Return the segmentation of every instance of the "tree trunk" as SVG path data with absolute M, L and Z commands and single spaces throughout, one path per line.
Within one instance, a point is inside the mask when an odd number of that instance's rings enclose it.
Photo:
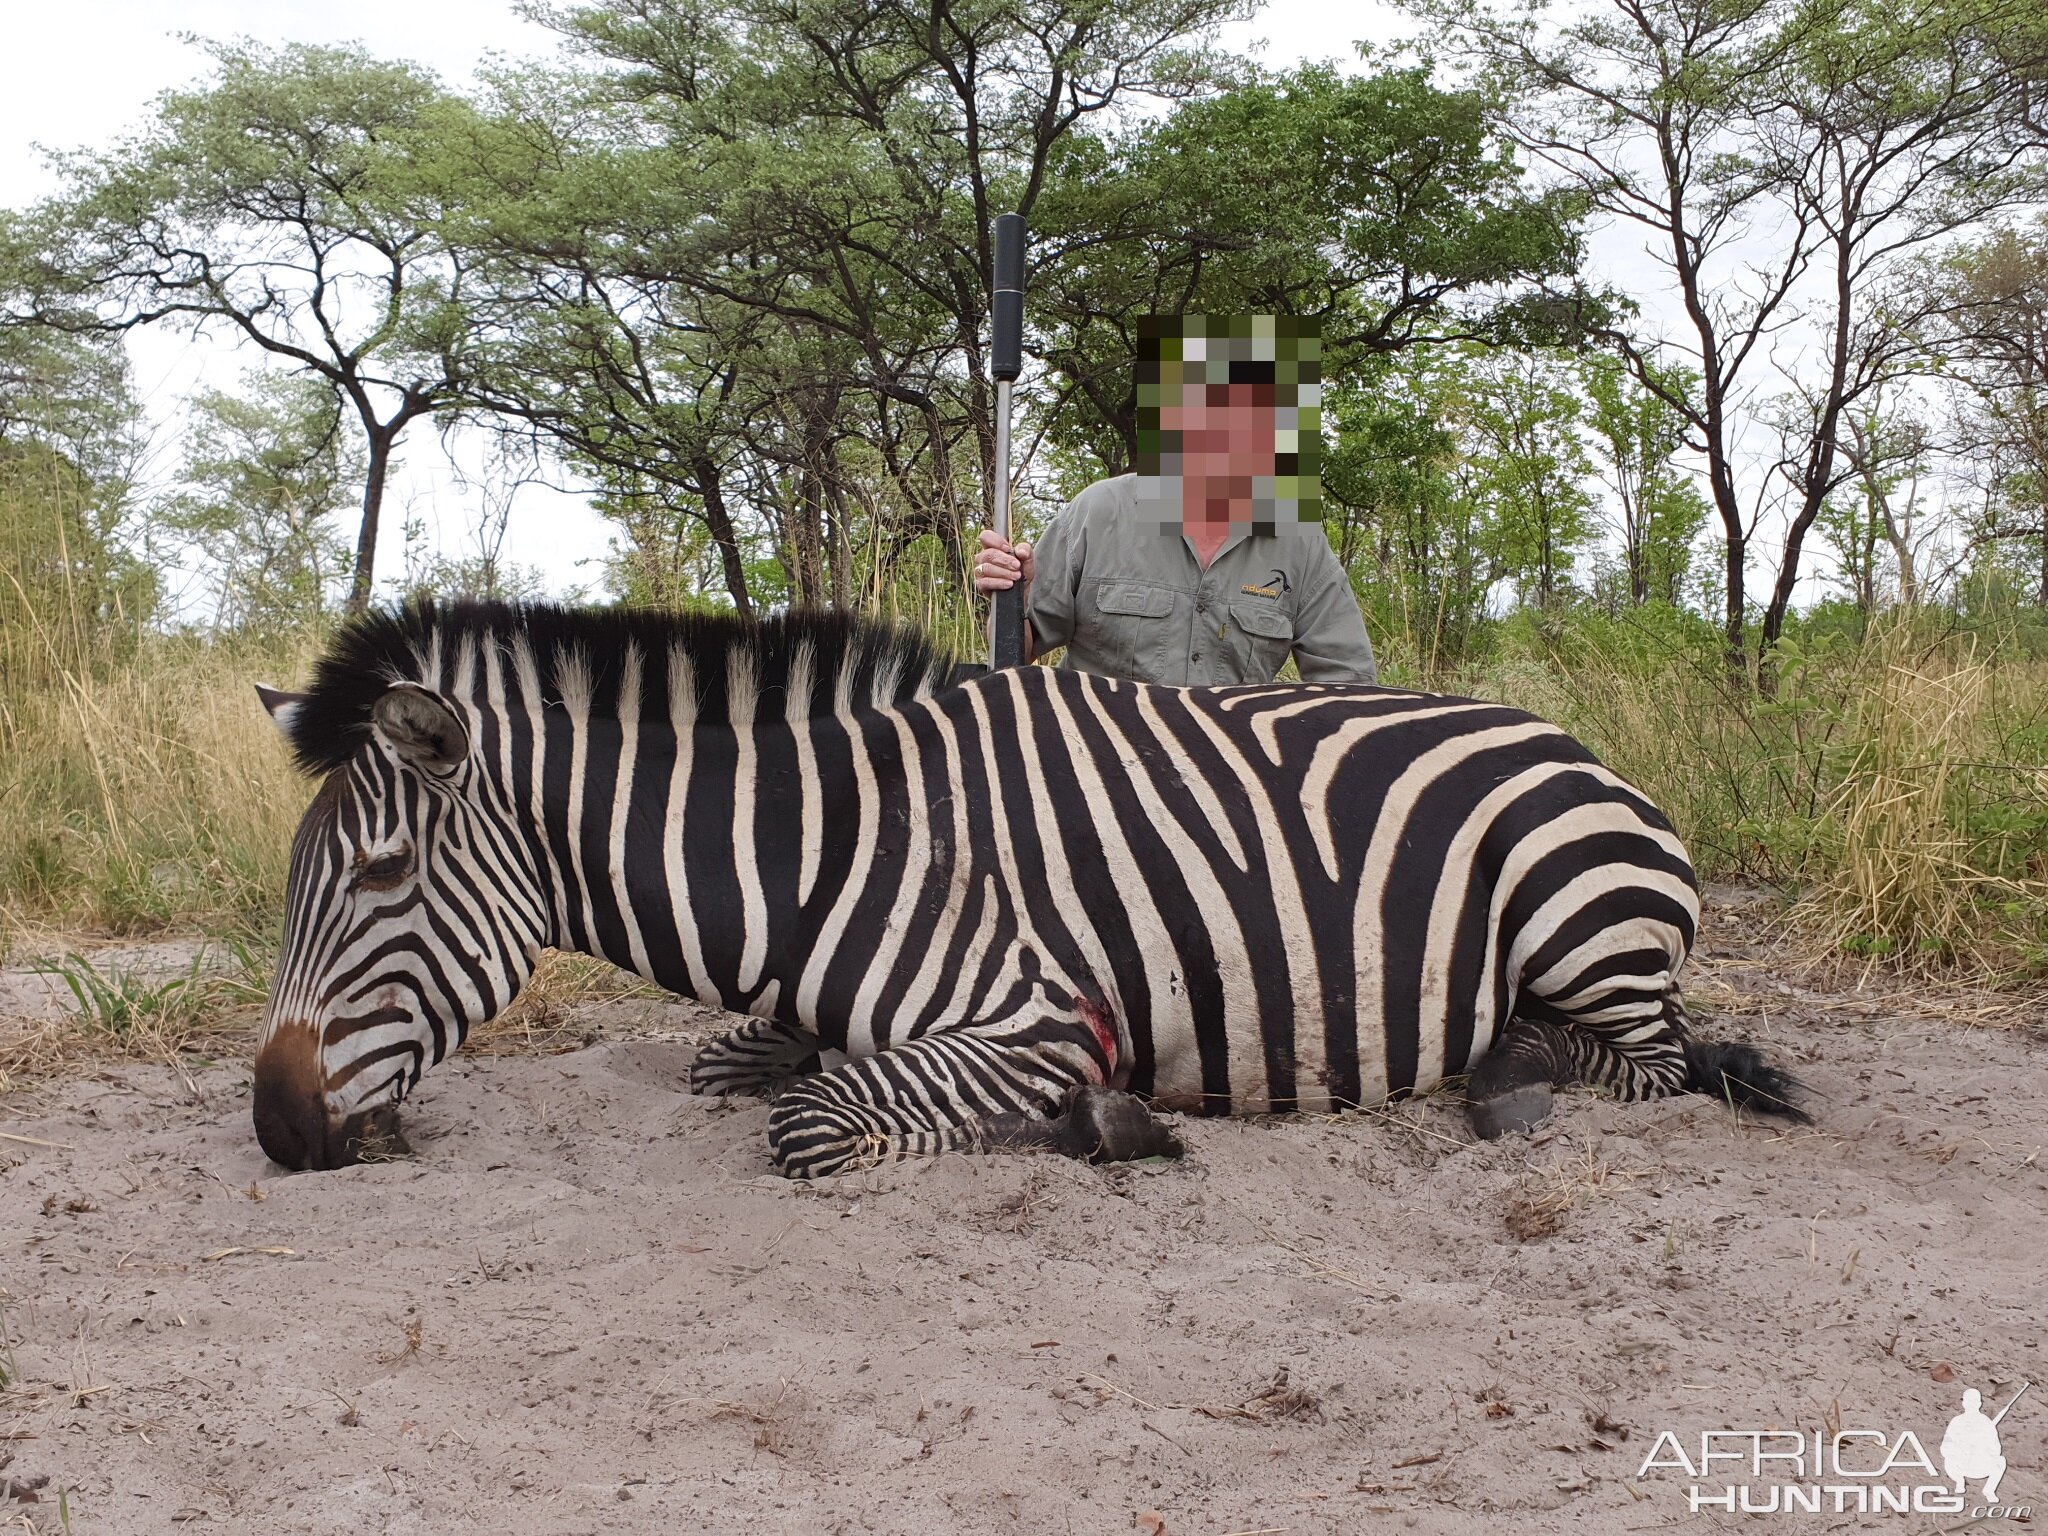
M 2042 608 L 2048 608 L 2048 503 L 2044 503 L 2042 509 L 2041 549 L 2041 560 L 2037 601 Z
M 1725 572 L 1724 658 L 1731 677 L 1746 681 L 1748 677 L 1745 623 L 1744 571 L 1746 556 L 1746 540 L 1736 526 L 1725 529 Z
M 375 557 L 383 499 L 395 433 L 373 427 L 368 430 L 369 453 L 362 505 L 361 522 L 346 613 L 351 619 L 367 612 L 373 586 Z
M 817 472 L 807 453 L 798 474 L 797 501 L 790 544 L 796 601 L 800 606 L 823 606 L 824 595 L 821 564 L 822 526 L 821 489 Z
M 827 570 L 832 604 L 836 609 L 852 608 L 851 576 L 852 556 L 847 503 L 836 455 L 831 458 L 832 474 L 826 485 L 826 503 L 828 514 L 825 532 Z
M 744 617 L 752 617 L 753 609 L 737 534 L 722 492 L 722 477 L 718 464 L 707 455 L 700 455 L 693 461 L 692 470 L 703 507 L 706 526 L 719 550 L 726 585 L 737 612 Z

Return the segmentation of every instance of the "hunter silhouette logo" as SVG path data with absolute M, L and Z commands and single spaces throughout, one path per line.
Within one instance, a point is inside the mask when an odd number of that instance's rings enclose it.
M 1997 1426 L 2031 1384 L 2023 1383 L 2018 1393 L 1992 1418 L 1981 1412 L 1981 1394 L 1974 1388 L 1964 1390 L 1961 1412 L 1951 1419 L 1939 1445 L 1944 1472 L 1952 1479 L 1955 1493 L 1962 1494 L 1966 1480 L 1984 1478 L 1982 1496 L 1987 1505 L 1995 1502 L 1998 1487 L 2007 1467 Z
M 1966 1514 L 1970 1520 L 2032 1518 L 2030 1506 L 1996 1503 L 2007 1465 L 1998 1427 L 2032 1385 L 2024 1381 L 1994 1416 L 1984 1413 L 1980 1391 L 1967 1388 L 1939 1443 L 1939 1469 L 1915 1431 L 1842 1426 L 1830 1434 L 1820 1429 L 1710 1430 L 1698 1434 L 1696 1459 L 1675 1431 L 1662 1430 L 1638 1471 L 1638 1478 L 1673 1470 L 1692 1480 L 1683 1492 L 1690 1512 L 1712 1509 L 1733 1513 Z M 1979 1502 L 1966 1498 L 1966 1484 L 1982 1482 Z

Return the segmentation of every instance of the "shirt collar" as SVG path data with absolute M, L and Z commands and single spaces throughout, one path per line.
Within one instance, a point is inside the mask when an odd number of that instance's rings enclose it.
M 1207 567 L 1203 567 L 1200 557 L 1184 528 L 1182 535 L 1183 546 L 1199 572 L 1214 571 L 1229 552 L 1249 538 L 1249 533 L 1243 529 L 1234 527 L 1219 546 Z

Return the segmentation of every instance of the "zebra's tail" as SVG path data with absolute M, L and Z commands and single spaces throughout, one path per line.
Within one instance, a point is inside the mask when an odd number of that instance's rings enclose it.
M 1754 1046 L 1738 1042 L 1710 1040 L 1685 1036 L 1686 1090 L 1759 1112 L 1772 1114 L 1800 1124 L 1810 1123 L 1810 1117 L 1797 1102 L 1806 1091 L 1804 1085 L 1787 1071 L 1768 1062 Z

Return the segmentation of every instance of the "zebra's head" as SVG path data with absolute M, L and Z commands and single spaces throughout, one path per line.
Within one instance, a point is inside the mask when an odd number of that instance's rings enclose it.
M 427 686 L 378 680 L 373 691 L 360 686 L 293 695 L 258 686 L 264 705 L 306 765 L 327 773 L 296 833 L 290 859 L 285 933 L 255 1067 L 253 1115 L 259 1142 L 274 1161 L 294 1169 L 333 1169 L 387 1148 L 398 1149 L 395 1108 L 422 1072 L 459 1046 L 469 1029 L 505 1009 L 529 978 L 546 937 L 545 906 L 530 851 L 474 754 L 464 705 Z

